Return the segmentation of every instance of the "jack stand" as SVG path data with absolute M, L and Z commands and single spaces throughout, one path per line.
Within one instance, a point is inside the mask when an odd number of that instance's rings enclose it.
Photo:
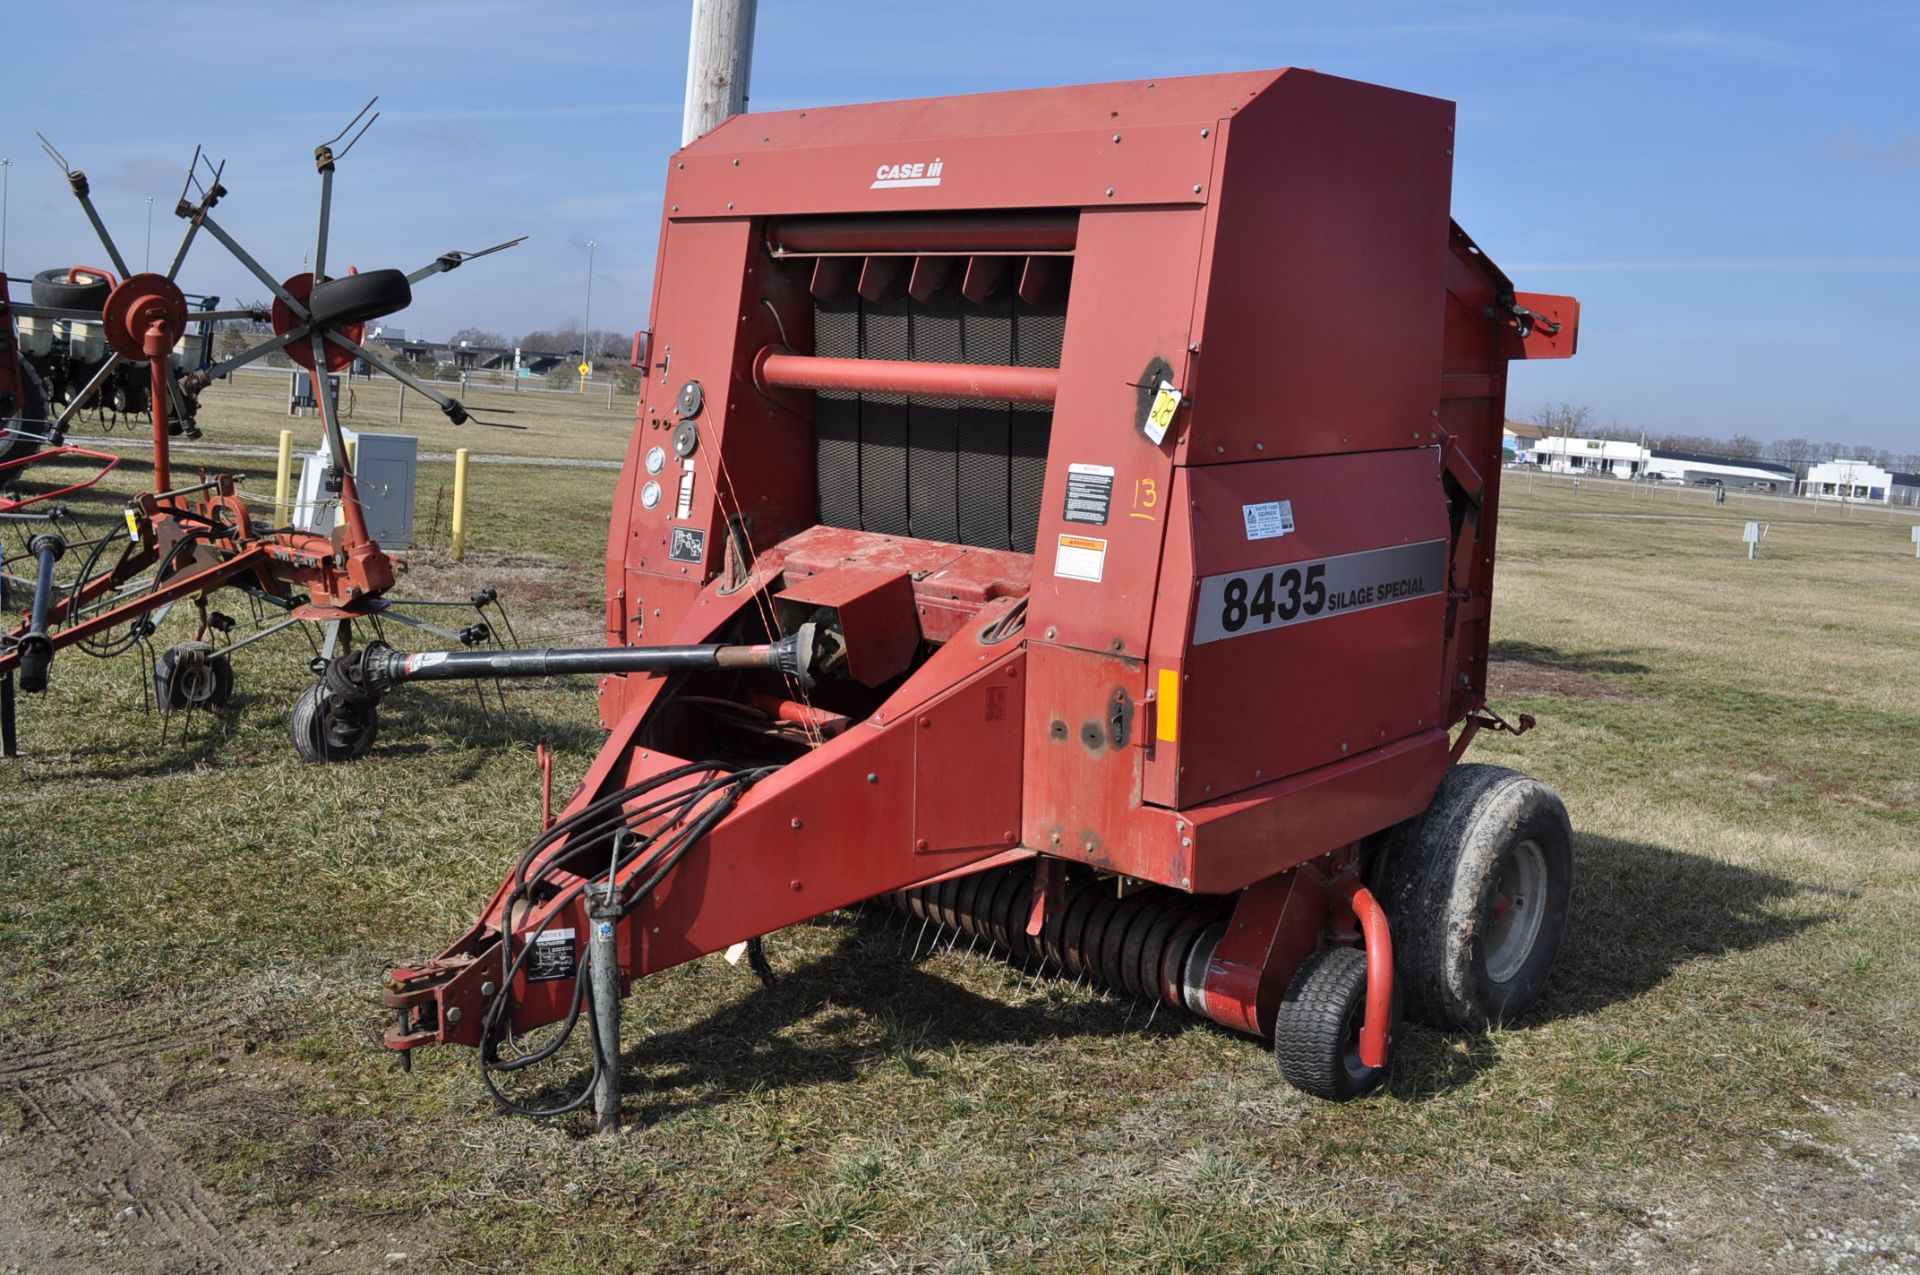
M 587 909 L 592 931 L 589 943 L 590 985 L 594 1047 L 599 1053 L 593 1100 L 596 1133 L 617 1132 L 620 1124 L 619 1047 L 619 995 L 620 971 L 616 943 L 617 924 L 622 913 L 610 886 L 598 885 L 587 888 Z

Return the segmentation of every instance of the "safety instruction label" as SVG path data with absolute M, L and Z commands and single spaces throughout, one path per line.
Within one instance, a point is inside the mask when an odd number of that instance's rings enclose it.
M 1294 532 L 1295 528 L 1292 509 L 1290 501 L 1243 504 L 1243 515 L 1246 537 L 1249 541 L 1281 537 Z
M 671 560 L 689 563 L 702 562 L 706 530 L 675 526 L 671 530 L 668 555 Z
M 575 969 L 577 952 L 576 931 L 570 927 L 543 931 L 534 940 L 526 959 L 527 975 L 530 981 L 547 981 L 572 977 Z
M 1098 583 L 1102 580 L 1107 543 L 1105 539 L 1063 534 L 1058 537 L 1054 576 Z
M 1099 525 L 1108 524 L 1116 472 L 1113 467 L 1081 463 L 1069 465 L 1063 514 L 1063 521 Z
M 1207 577 L 1200 581 L 1192 643 L 1197 645 L 1440 594 L 1445 587 L 1446 541 L 1439 539 Z

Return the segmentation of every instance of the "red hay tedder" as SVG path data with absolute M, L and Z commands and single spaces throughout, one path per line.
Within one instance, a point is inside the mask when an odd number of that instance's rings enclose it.
M 598 671 L 608 742 L 563 813 L 521 856 L 474 928 L 437 959 L 390 975 L 388 1046 L 472 1045 L 488 1077 L 554 1056 L 526 1039 L 540 1025 L 590 1021 L 596 1084 L 554 1112 L 610 1092 L 618 995 L 638 978 L 875 897 L 997 948 L 1272 1040 L 1286 1079 L 1327 1099 L 1361 1095 L 1382 1080 L 1400 1010 L 1442 1028 L 1477 1029 L 1520 1013 L 1540 993 L 1567 919 L 1570 823 L 1554 793 L 1517 772 L 1457 763 L 1478 728 L 1508 726 L 1484 707 L 1507 362 L 1573 354 L 1579 309 L 1571 298 L 1522 293 L 1449 217 L 1453 105 L 1297 69 L 737 116 L 677 154 L 669 175 L 650 333 L 635 340 L 645 387 L 610 525 L 605 650 L 408 656 L 375 643 L 336 663 L 325 685 L 347 700 L 422 678 Z

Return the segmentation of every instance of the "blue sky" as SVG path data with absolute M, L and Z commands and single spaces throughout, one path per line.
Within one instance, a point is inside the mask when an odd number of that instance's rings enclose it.
M 751 103 L 772 108 L 1297 64 L 1458 101 L 1454 214 L 1525 289 L 1576 293 L 1586 309 L 1578 359 L 1514 369 L 1510 410 L 1523 417 L 1547 398 L 1591 405 L 1600 421 L 1667 431 L 1814 437 L 1920 452 L 1920 5 L 1910 4 L 1332 4 L 970 0 L 966 5 L 761 0 Z M 9 14 L 9 108 L 0 129 L 0 155 L 12 159 L 6 264 L 14 273 L 101 257 L 60 177 L 32 136 L 40 128 L 93 178 L 98 203 L 132 261 L 144 255 L 146 196 L 156 197 L 153 256 L 170 254 L 181 225 L 168 214 L 195 143 L 227 159 L 230 196 L 215 215 L 279 274 L 295 274 L 311 244 L 316 187 L 309 154 L 375 92 L 385 115 L 339 172 L 333 261 L 414 268 L 448 247 L 476 248 L 525 232 L 527 245 L 427 283 L 400 324 L 435 338 L 465 324 L 516 333 L 582 316 L 589 238 L 596 239 L 593 326 L 627 330 L 645 323 L 666 159 L 678 142 L 690 2 L 330 4 L 321 9 L 180 0 L 170 4 L 36 5 Z M 211 244 L 199 244 L 182 278 L 189 288 L 252 298 L 261 292 Z

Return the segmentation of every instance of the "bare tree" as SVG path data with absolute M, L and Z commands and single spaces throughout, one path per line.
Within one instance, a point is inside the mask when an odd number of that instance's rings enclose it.
M 471 327 L 464 327 L 454 332 L 449 339 L 450 344 L 456 346 L 464 345 L 486 348 L 507 348 L 510 344 L 507 338 L 498 332 Z
M 1548 402 L 1534 413 L 1534 423 L 1556 436 L 1589 436 L 1593 421 L 1593 411 L 1589 406 Z

